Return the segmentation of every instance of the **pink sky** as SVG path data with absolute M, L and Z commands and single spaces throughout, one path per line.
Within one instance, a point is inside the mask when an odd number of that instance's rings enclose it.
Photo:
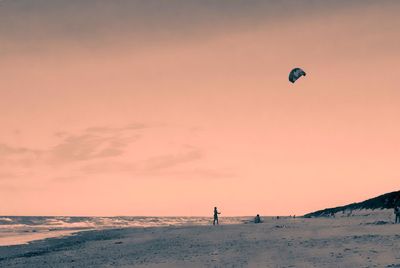
M 224 215 L 298 215 L 315 210 L 354 202 L 399 189 L 400 115 L 400 93 L 397 79 L 400 59 L 399 1 L 336 1 L 322 2 L 309 0 L 293 1 L 185 1 L 106 1 L 90 2 L 8 0 L 0 2 L 0 123 L 0 215 L 210 215 L 217 205 Z M 292 67 L 303 67 L 308 74 L 293 85 L 286 80 Z

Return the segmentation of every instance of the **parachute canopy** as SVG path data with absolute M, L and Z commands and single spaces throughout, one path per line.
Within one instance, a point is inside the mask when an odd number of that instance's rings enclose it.
M 289 74 L 289 81 L 293 83 L 302 76 L 306 76 L 306 73 L 300 68 L 294 68 Z

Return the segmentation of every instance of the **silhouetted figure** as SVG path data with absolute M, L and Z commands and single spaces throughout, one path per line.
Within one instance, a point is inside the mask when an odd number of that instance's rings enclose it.
M 254 223 L 261 223 L 261 219 L 259 215 L 260 214 L 257 214 L 254 220 Z
M 222 214 L 221 213 L 217 211 L 217 207 L 214 207 L 214 217 L 213 224 L 214 226 L 216 222 L 217 226 L 219 223 L 218 218 L 218 214 Z
M 400 206 L 398 205 L 396 205 L 394 209 L 395 219 L 395 223 L 400 223 Z

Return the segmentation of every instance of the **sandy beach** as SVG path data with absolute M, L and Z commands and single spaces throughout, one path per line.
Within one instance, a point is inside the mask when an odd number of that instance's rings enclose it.
M 262 224 L 240 224 L 212 226 L 191 226 L 144 228 L 128 228 L 80 232 L 72 236 L 40 240 L 24 245 L 0 247 L 0 267 L 7 267 L 400 267 L 400 225 L 393 224 L 391 210 L 371 213 L 365 212 L 349 217 L 340 214 L 334 218 L 284 218 L 278 219 L 268 218 Z

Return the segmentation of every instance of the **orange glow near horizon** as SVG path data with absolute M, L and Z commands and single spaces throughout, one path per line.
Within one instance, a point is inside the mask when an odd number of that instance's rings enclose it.
M 118 24 L 118 8 L 113 9 L 116 16 L 103 18 L 116 24 L 100 23 L 93 18 L 90 34 L 69 26 L 69 16 L 49 16 L 47 23 L 56 19 L 56 28 L 67 24 L 65 32 L 40 28 L 33 12 L 29 18 L 33 23 L 30 30 L 38 37 L 25 36 L 12 14 L 20 10 L 9 1 L 2 1 L 0 8 L 0 22 L 11 29 L 0 29 L 0 48 L 4 56 L 0 64 L 0 203 L 0 215 L 131 215 L 182 216 L 211 215 L 213 207 L 217 205 L 223 216 L 246 215 L 299 215 L 315 210 L 358 201 L 399 189 L 398 155 L 400 151 L 400 91 L 397 83 L 400 39 L 397 1 L 386 1 L 387 5 L 370 4 L 327 9 L 315 6 L 315 10 L 253 19 L 252 9 L 229 10 L 230 14 L 238 11 L 240 20 L 221 17 L 207 24 L 208 12 L 195 5 L 176 9 L 189 14 L 182 19 L 191 22 L 184 26 L 170 24 L 159 29 L 153 23 L 130 22 L 144 28 L 140 30 Z M 303 67 L 308 74 L 293 85 L 286 80 L 292 67 Z M 198 16 L 191 21 L 190 12 Z M 300 0 L 310 6 L 312 1 Z

